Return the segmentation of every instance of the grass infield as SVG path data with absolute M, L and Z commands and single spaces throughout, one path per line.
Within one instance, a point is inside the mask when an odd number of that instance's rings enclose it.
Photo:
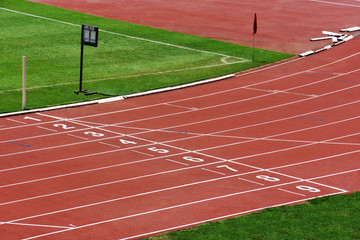
M 72 92 L 79 89 L 80 47 L 81 23 L 100 27 L 98 48 L 85 46 L 84 57 L 83 88 L 89 91 L 95 91 L 108 95 L 123 95 L 210 78 L 240 71 L 283 59 L 291 56 L 286 54 L 255 49 L 256 62 L 251 61 L 252 55 L 251 48 L 199 37 L 156 29 L 94 16 L 21 0 L 0 0 L 0 19 L 2 26 L 0 37 L 1 46 L 0 51 L 0 112 L 7 112 L 21 110 L 22 92 L 22 55 L 27 57 L 27 109 L 64 104 L 105 97 L 102 94 L 89 96 L 76 95 Z
M 336 240 L 340 239 L 345 240 L 349 240 L 360 239 L 360 226 L 359 222 L 360 216 L 360 192 L 351 194 L 331 196 L 313 199 L 303 204 L 273 208 L 269 208 L 263 211 L 221 221 L 208 223 L 195 227 L 180 231 L 171 232 L 146 239 L 151 240 L 225 240 L 244 239 L 258 240 L 262 239 L 271 240 L 287 239 L 296 240 L 327 240 L 331 239 Z

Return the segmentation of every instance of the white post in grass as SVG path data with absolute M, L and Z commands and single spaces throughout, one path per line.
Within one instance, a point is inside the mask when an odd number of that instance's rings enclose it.
M 26 108 L 26 56 L 23 56 L 23 89 L 22 93 L 23 91 L 22 104 L 22 109 L 25 110 Z

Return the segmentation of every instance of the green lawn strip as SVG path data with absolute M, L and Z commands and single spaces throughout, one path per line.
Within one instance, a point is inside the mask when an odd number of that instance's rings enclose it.
M 28 90 L 27 109 L 77 102 L 105 97 L 103 95 L 77 96 L 73 92 L 78 89 L 80 50 L 80 24 L 96 25 L 100 28 L 98 48 L 85 46 L 84 55 L 84 87 L 90 91 L 96 91 L 109 95 L 122 95 L 186 83 L 236 72 L 251 68 L 286 58 L 291 56 L 285 54 L 256 49 L 257 61 L 239 62 L 243 59 L 251 59 L 252 53 L 250 48 L 209 39 L 161 30 L 94 16 L 21 0 L 4 0 L 0 2 L 0 7 L 70 23 L 66 24 L 33 17 L 0 9 L 0 17 L 3 27 L 0 37 L 1 48 L 0 69 L 0 112 L 5 112 L 21 110 L 21 66 L 22 56 L 27 56 L 27 84 Z M 225 56 L 234 56 L 225 58 L 226 65 L 223 61 Z
M 312 239 L 317 240 L 340 239 L 344 240 L 349 239 L 360 239 L 360 192 L 350 194 L 330 196 L 314 199 L 302 204 L 272 208 L 269 208 L 262 211 L 250 214 L 215 222 L 211 222 L 184 230 L 171 232 L 146 239 L 150 240 L 210 240 L 259 239 L 269 239 L 273 240 L 284 239 L 295 240 Z

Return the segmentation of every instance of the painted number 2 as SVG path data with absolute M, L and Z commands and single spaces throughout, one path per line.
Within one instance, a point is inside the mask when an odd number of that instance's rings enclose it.
M 66 130 L 70 129 L 74 129 L 76 127 L 69 127 L 65 124 L 53 124 L 53 126 L 59 128 L 59 127 Z

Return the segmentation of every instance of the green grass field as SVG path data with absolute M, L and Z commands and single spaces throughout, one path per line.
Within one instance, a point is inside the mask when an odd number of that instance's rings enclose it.
M 0 20 L 1 24 L 0 45 L 0 113 L 21 110 L 22 56 L 27 56 L 27 70 L 28 90 L 27 107 L 30 109 L 90 100 L 104 97 L 104 95 L 75 95 L 73 91 L 78 90 L 81 24 L 95 25 L 100 28 L 98 49 L 85 46 L 84 79 L 84 87 L 90 91 L 96 91 L 109 95 L 122 95 L 195 81 L 240 71 L 283 59 L 291 55 L 255 49 L 256 61 L 251 61 L 252 53 L 251 48 L 223 42 L 121 22 L 20 0 L 0 0 Z M 312 200 L 308 203 L 271 209 L 237 218 L 230 219 L 156 237 L 151 239 L 360 239 L 359 217 L 360 209 L 360 193 L 330 197 Z
M 256 49 L 256 62 L 250 61 L 252 54 L 251 48 L 204 38 L 146 27 L 93 16 L 21 0 L 0 0 L 0 19 L 2 26 L 0 37 L 1 46 L 0 51 L 0 112 L 21 111 L 22 63 L 22 56 L 27 56 L 27 108 L 31 109 L 48 106 L 57 105 L 105 97 L 101 95 L 86 96 L 73 94 L 79 84 L 81 23 L 100 27 L 98 48 L 85 46 L 84 53 L 84 88 L 90 91 L 96 91 L 109 95 L 122 95 L 195 81 L 240 71 L 283 59 L 291 56 L 285 54 Z
M 148 240 L 233 240 L 278 240 L 282 239 L 295 240 L 349 240 L 360 239 L 360 192 L 352 194 L 318 198 L 308 201 L 307 203 L 290 206 L 285 206 L 274 208 L 269 208 L 263 211 L 221 221 L 208 223 L 181 231 L 170 232 L 165 234 L 149 238 Z

